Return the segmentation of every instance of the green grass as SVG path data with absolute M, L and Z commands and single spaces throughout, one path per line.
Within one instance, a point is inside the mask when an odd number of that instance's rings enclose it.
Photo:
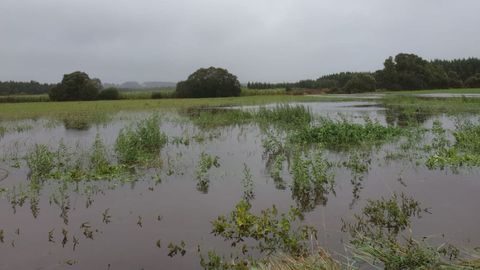
M 445 98 L 435 98 L 419 97 L 404 95 L 387 95 L 384 99 L 379 100 L 384 106 L 389 107 L 401 107 L 405 109 L 410 109 L 421 110 L 427 112 L 431 114 L 440 113 L 447 113 L 449 114 L 465 112 L 472 112 L 476 113 L 480 112 L 480 98 L 467 98 L 463 97 Z
M 0 120 L 5 119 L 21 119 L 43 117 L 57 117 L 72 113 L 81 113 L 86 114 L 103 112 L 107 113 L 128 110 L 134 110 L 139 111 L 157 109 L 170 109 L 194 107 L 206 106 L 259 105 L 263 105 L 273 103 L 300 102 L 319 101 L 331 101 L 344 100 L 335 98 L 321 97 L 295 96 L 278 95 L 272 96 L 252 96 L 240 97 L 218 98 L 190 99 L 170 99 L 148 100 L 125 100 L 103 101 L 85 101 L 63 102 L 41 102 L 19 103 L 2 104 L 0 107 Z
M 384 91 L 378 92 L 376 93 L 393 94 L 403 94 L 401 95 L 408 94 L 480 94 L 480 88 L 461 88 L 457 89 L 443 89 L 423 90 L 413 90 L 393 91 Z

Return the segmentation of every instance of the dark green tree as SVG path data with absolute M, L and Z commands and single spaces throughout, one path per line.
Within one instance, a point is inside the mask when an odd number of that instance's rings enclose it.
M 177 97 L 188 98 L 222 97 L 235 96 L 239 96 L 241 91 L 240 84 L 236 76 L 230 73 L 226 69 L 211 67 L 209 68 L 201 68 L 189 76 L 187 80 L 178 83 L 177 86 L 176 93 Z
M 101 80 L 97 79 L 90 79 L 88 75 L 83 72 L 77 71 L 72 73 L 64 75 L 62 82 L 58 84 L 50 90 L 49 95 L 50 99 L 54 101 L 64 101 L 87 100 L 95 100 L 99 92 L 102 88 Z

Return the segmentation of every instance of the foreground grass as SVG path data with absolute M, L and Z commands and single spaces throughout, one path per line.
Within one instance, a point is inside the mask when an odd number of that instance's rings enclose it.
M 138 100 L 95 101 L 57 102 L 42 102 L 20 103 L 13 103 L 1 104 L 0 109 L 0 119 L 20 119 L 42 117 L 55 117 L 78 113 L 83 114 L 89 113 L 114 112 L 125 110 L 133 110 L 170 109 L 203 106 L 262 105 L 272 103 L 301 102 L 316 101 L 336 101 L 344 99 L 324 97 L 292 96 L 282 95 L 267 96 L 260 95 L 258 96 L 232 97 L 228 98 L 183 99 Z

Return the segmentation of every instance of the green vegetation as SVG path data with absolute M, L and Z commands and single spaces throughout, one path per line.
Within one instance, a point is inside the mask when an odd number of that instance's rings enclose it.
M 297 209 L 293 208 L 287 213 L 280 214 L 275 206 L 262 210 L 260 214 L 256 215 L 251 212 L 251 203 L 242 200 L 236 205 L 234 210 L 227 216 L 220 216 L 212 222 L 212 233 L 230 243 L 232 247 L 236 247 L 245 258 L 238 258 L 231 264 L 236 265 L 242 265 L 255 264 L 255 260 L 249 259 L 249 254 L 256 252 L 267 255 L 271 255 L 277 252 L 282 252 L 297 257 L 308 254 L 309 247 L 307 242 L 311 236 L 316 237 L 316 230 L 312 227 L 304 225 L 296 227 L 293 224 L 298 220 L 303 218 L 301 212 Z M 212 268 L 211 262 L 207 263 L 203 258 L 203 264 L 211 267 L 206 269 L 229 269 L 227 268 Z M 221 260 L 215 260 L 219 263 L 218 267 L 222 266 Z
M 236 76 L 229 73 L 226 69 L 210 67 L 211 68 L 203 68 L 199 69 L 188 77 L 188 80 L 177 83 L 176 95 L 177 97 L 186 98 L 195 98 L 220 97 L 239 96 L 241 91 L 240 84 Z
M 455 141 L 452 146 L 445 136 L 445 130 L 442 129 L 441 126 L 436 128 L 436 135 L 432 144 L 435 153 L 428 158 L 426 162 L 427 167 L 432 168 L 440 168 L 451 167 L 455 168 L 465 166 L 480 166 L 480 125 L 467 122 L 459 125 L 453 134 Z
M 220 167 L 219 161 L 219 157 L 210 155 L 204 152 L 202 152 L 199 158 L 199 160 L 196 171 L 197 186 L 197 190 L 207 194 L 208 190 L 210 181 L 209 179 L 208 172 L 212 167 L 216 167 L 216 168 Z
M 327 101 L 350 100 L 347 98 L 340 98 L 324 96 L 320 97 L 298 96 L 277 95 L 273 96 L 254 96 L 202 99 L 171 99 L 149 100 L 129 100 L 107 101 L 71 102 L 54 102 L 44 103 L 40 102 L 9 104 L 3 104 L 0 107 L 0 119 L 16 119 L 46 117 L 57 117 L 68 114 L 84 114 L 109 113 L 121 111 L 137 111 L 163 109 L 177 110 L 192 107 L 210 106 L 211 107 L 231 106 L 254 105 L 262 105 L 276 103 L 299 102 Z
M 411 94 L 417 95 L 418 94 L 480 94 L 480 88 L 452 88 L 450 89 L 442 89 L 420 90 L 413 90 L 391 91 L 382 91 L 379 93 L 386 94 L 394 94 L 398 95 Z
M 326 119 L 322 119 L 320 125 L 305 128 L 296 133 L 291 139 L 295 142 L 310 144 L 314 143 L 321 144 L 326 147 L 332 149 L 348 149 L 352 147 L 356 147 L 376 145 L 384 143 L 397 137 L 402 134 L 402 129 L 394 126 L 386 126 L 370 121 L 365 124 L 352 123 L 345 120 L 337 121 Z
M 320 152 L 317 152 L 310 156 L 308 155 L 301 156 L 299 153 L 295 154 L 292 162 L 291 171 L 293 177 L 292 192 L 292 196 L 297 203 L 299 210 L 303 212 L 314 210 L 317 205 L 326 205 L 327 200 L 327 196 L 330 192 L 334 192 L 333 186 L 334 184 L 334 175 L 331 170 L 333 165 L 324 158 Z
M 269 108 L 261 107 L 256 114 L 255 117 L 257 121 L 263 124 L 273 124 L 278 126 L 287 127 L 287 126 L 294 127 L 299 127 L 304 126 L 310 124 L 313 120 L 313 115 L 310 110 L 306 107 L 301 105 L 294 105 L 284 104 L 282 105 L 278 105 L 273 108 Z
M 426 238 L 420 241 L 415 239 L 411 236 L 404 233 L 407 229 L 411 229 L 411 219 L 415 217 L 420 218 L 422 214 L 428 211 L 422 208 L 419 202 L 403 194 L 399 196 L 396 193 L 389 199 L 382 198 L 378 200 L 368 200 L 366 205 L 363 209 L 361 215 L 355 215 L 353 223 L 344 223 L 344 230 L 350 233 L 353 247 L 352 251 L 357 259 L 364 261 L 373 266 L 379 265 L 387 269 L 475 269 L 475 265 L 471 268 L 466 267 L 467 262 L 459 258 L 461 252 L 455 247 L 448 244 L 444 244 L 437 247 L 433 247 L 426 242 Z M 476 264 L 475 260 L 468 263 Z
M 406 96 L 389 95 L 379 101 L 385 106 L 389 108 L 402 108 L 403 110 L 408 109 L 412 111 L 418 110 L 416 111 L 427 113 L 431 115 L 443 113 L 451 114 L 467 112 L 475 113 L 479 112 L 480 104 L 480 98 L 458 98 L 454 97 L 450 98 L 426 98 Z
M 141 121 L 134 126 L 127 127 L 121 130 L 115 144 L 115 150 L 118 155 L 119 161 L 122 163 L 130 165 L 137 164 L 148 164 L 157 159 L 160 150 L 167 143 L 167 138 L 165 134 L 160 131 L 160 125 L 158 116 L 154 115 L 149 118 Z
M 69 181 L 92 180 L 106 180 L 117 179 L 126 173 L 124 166 L 112 164 L 109 160 L 105 146 L 98 134 L 92 146 L 92 153 L 86 159 L 81 155 L 79 155 L 67 148 L 62 141 L 56 150 L 50 150 L 48 146 L 40 144 L 36 144 L 32 150 L 27 154 L 26 158 L 27 164 L 30 170 L 30 178 L 36 181 L 43 181 L 52 179 L 57 180 Z

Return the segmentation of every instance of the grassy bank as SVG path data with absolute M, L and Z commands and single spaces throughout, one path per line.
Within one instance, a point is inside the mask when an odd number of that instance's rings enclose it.
M 476 113 L 480 111 L 480 98 L 466 98 L 462 97 L 442 98 L 420 97 L 409 96 L 393 95 L 388 95 L 379 101 L 388 107 L 401 107 L 405 109 L 428 111 L 431 113 L 446 113 L 469 112 L 474 112 Z
M 258 96 L 249 96 L 241 97 L 219 98 L 189 99 L 170 99 L 148 100 L 127 100 L 105 101 L 87 101 L 65 102 L 41 102 L 19 103 L 9 103 L 0 105 L 0 119 L 19 119 L 40 117 L 59 116 L 72 113 L 81 114 L 109 112 L 113 112 L 127 110 L 174 109 L 201 106 L 257 105 L 273 103 L 318 101 L 327 100 L 331 101 L 340 100 L 335 98 L 323 97 L 292 96 L 284 95 L 275 95 L 271 96 L 263 95 Z
M 423 90 L 415 90 L 395 91 L 386 91 L 378 92 L 376 93 L 393 94 L 444 94 L 480 94 L 480 88 L 461 88 L 457 89 L 443 89 Z

